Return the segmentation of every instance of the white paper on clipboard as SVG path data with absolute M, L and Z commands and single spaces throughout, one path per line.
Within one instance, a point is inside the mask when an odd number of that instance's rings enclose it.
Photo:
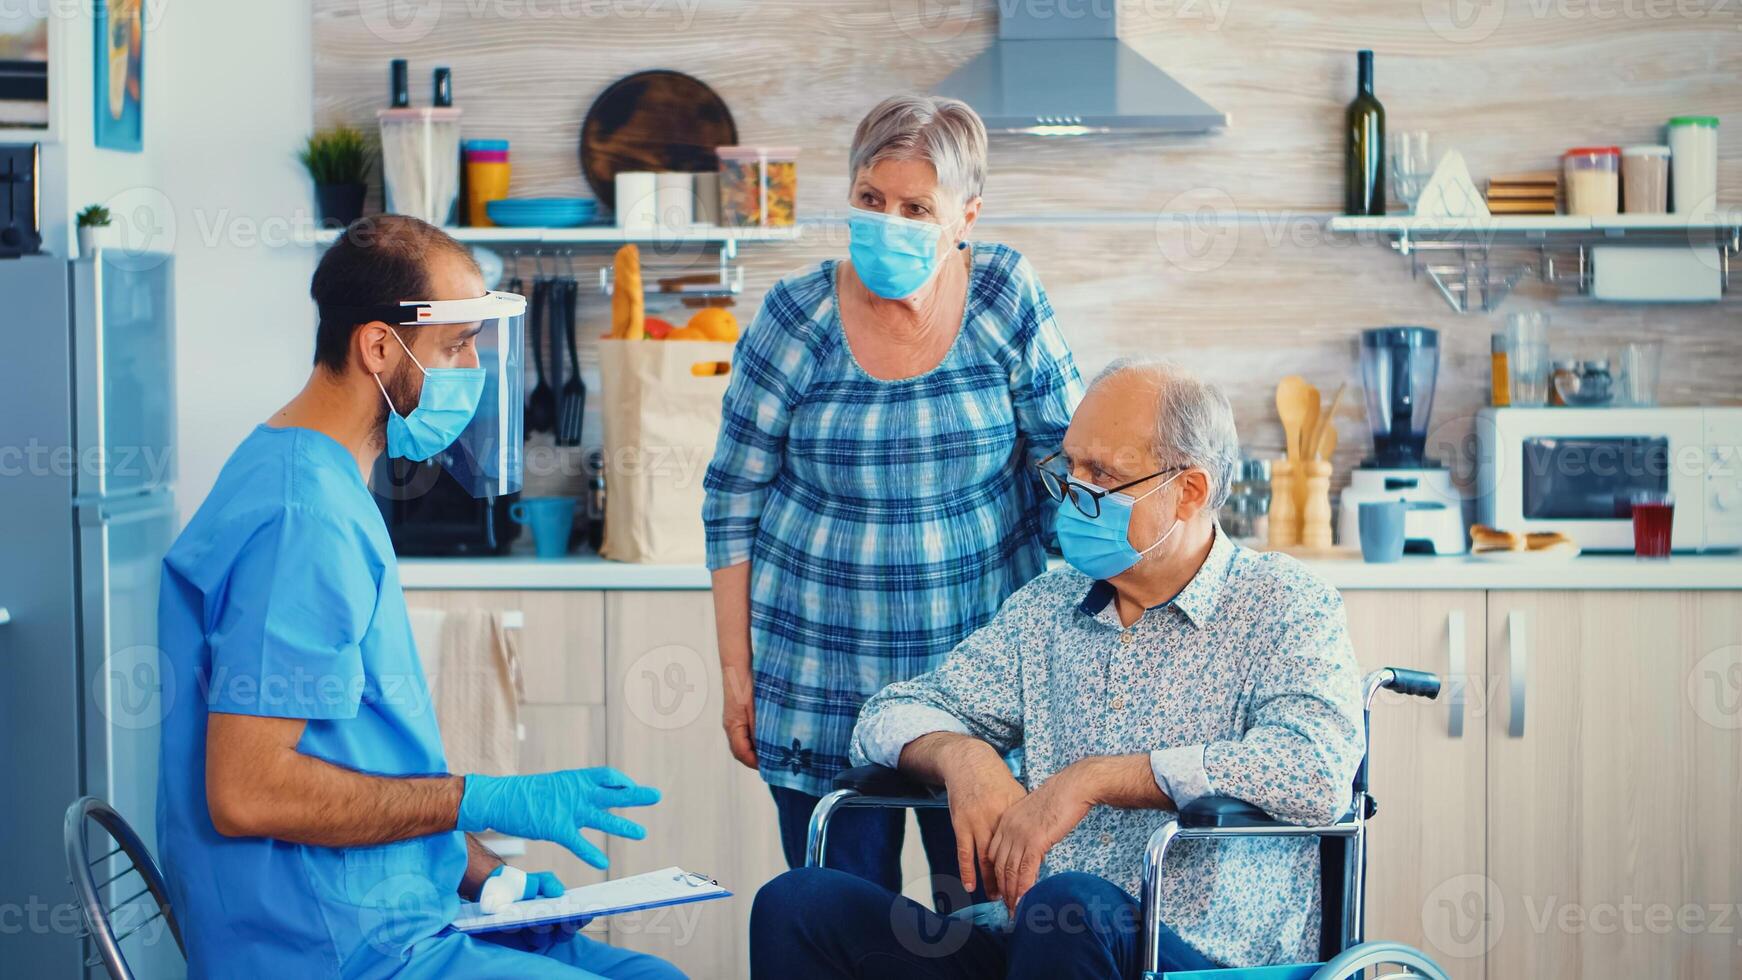
M 647 909 L 727 897 L 733 894 L 708 877 L 673 866 L 661 870 L 569 889 L 560 897 L 527 900 L 515 903 L 495 914 L 483 914 L 478 903 L 463 903 L 451 927 L 463 933 L 484 933 L 598 917 Z

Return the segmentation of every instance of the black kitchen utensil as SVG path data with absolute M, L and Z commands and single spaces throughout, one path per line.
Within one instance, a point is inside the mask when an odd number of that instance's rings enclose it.
M 530 330 L 533 363 L 535 370 L 536 384 L 529 396 L 525 412 L 524 427 L 528 433 L 553 431 L 556 417 L 556 392 L 547 379 L 545 371 L 545 347 L 544 336 L 549 315 L 550 280 L 539 278 L 534 281 L 531 307 Z
M 628 75 L 609 86 L 589 108 L 582 127 L 580 154 L 581 169 L 597 200 L 615 209 L 614 180 L 618 172 L 636 171 L 701 173 L 718 171 L 717 146 L 736 145 L 739 137 L 732 115 L 719 95 L 699 79 L 671 70 L 649 70 Z
M 556 443 L 560 446 L 581 446 L 586 390 L 580 376 L 576 337 L 576 324 L 579 287 L 572 278 L 564 282 L 564 300 L 561 305 L 563 330 L 565 334 L 570 374 L 561 387 Z

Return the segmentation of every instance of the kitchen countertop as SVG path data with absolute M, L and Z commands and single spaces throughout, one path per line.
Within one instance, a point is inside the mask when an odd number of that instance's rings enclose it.
M 1662 561 L 1639 560 L 1629 555 L 1589 555 L 1555 562 L 1499 563 L 1456 557 L 1407 556 L 1395 564 L 1369 565 L 1357 559 L 1318 559 L 1305 563 L 1335 587 L 1345 590 L 1450 589 L 1503 590 L 1671 590 L 1742 589 L 1742 554 L 1676 556 Z M 401 584 L 408 589 L 700 590 L 710 588 L 710 575 L 702 565 L 644 565 L 613 562 L 587 553 L 554 560 L 522 556 L 441 559 L 409 558 L 400 561 Z

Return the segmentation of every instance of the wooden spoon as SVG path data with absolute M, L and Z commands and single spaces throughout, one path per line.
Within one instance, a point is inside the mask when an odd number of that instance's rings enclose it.
M 1279 380 L 1276 391 L 1276 407 L 1285 432 L 1288 459 L 1292 462 L 1302 461 L 1302 440 L 1309 411 L 1316 414 L 1320 402 L 1316 390 L 1299 375 L 1291 375 Z

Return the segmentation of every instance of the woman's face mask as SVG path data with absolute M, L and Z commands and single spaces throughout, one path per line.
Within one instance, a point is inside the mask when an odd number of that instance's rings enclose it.
M 873 293 L 885 299 L 902 299 L 912 295 L 929 282 L 941 265 L 942 256 L 955 238 L 954 231 L 964 224 L 960 219 L 943 224 L 911 219 L 876 211 L 851 208 L 847 219 L 850 237 L 849 258 L 860 281 Z

